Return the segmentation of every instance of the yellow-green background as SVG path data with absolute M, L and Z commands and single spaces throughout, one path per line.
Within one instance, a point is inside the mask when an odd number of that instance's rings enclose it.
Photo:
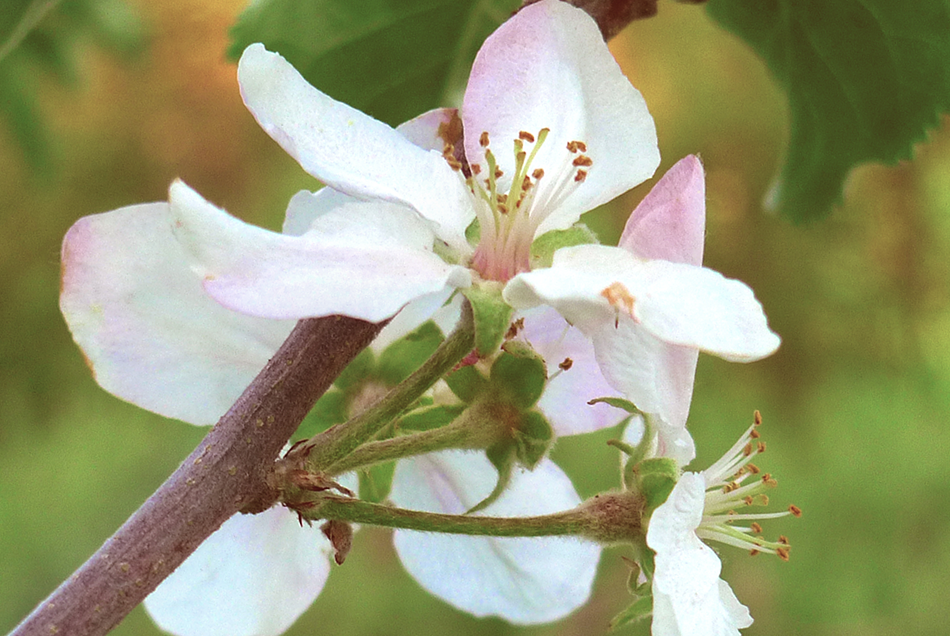
M 793 546 L 791 563 L 723 547 L 724 574 L 757 620 L 748 635 L 864 636 L 945 634 L 950 572 L 950 224 L 950 135 L 938 132 L 911 165 L 860 168 L 849 181 L 846 202 L 829 221 L 799 228 L 763 213 L 760 203 L 779 164 L 788 121 L 784 101 L 761 64 L 741 43 L 714 27 L 700 8 L 660 2 L 660 17 L 630 26 L 612 47 L 655 115 L 665 169 L 685 153 L 701 153 L 707 170 L 707 265 L 752 285 L 784 343 L 776 356 L 748 366 L 701 357 L 690 421 L 702 467 L 724 451 L 749 423 L 753 409 L 762 410 L 769 451 L 759 464 L 779 477 L 776 505 L 799 504 L 805 516 L 769 523 L 766 534 L 790 536 Z M 0 632 L 5 632 L 90 555 L 177 465 L 202 437 L 201 429 L 159 418 L 109 396 L 94 384 L 57 311 L 59 242 L 78 217 L 137 202 L 161 200 L 171 179 L 182 177 L 210 200 L 255 223 L 277 229 L 289 195 L 314 183 L 259 129 L 240 103 L 233 67 L 223 59 L 227 28 L 245 4 L 240 0 L 180 0 L 137 4 L 151 30 L 150 46 L 139 60 L 125 63 L 89 47 L 80 47 L 84 80 L 77 90 L 41 85 L 41 102 L 56 139 L 58 172 L 50 180 L 31 176 L 5 129 L 0 134 Z M 346 565 L 335 569 L 322 596 L 295 626 L 292 634 L 598 634 L 627 603 L 620 549 L 606 550 L 591 601 L 572 617 L 550 626 L 522 629 L 465 616 L 425 593 L 398 565 L 385 530 L 362 530 Z M 615 485 L 615 457 L 602 436 L 561 441 L 554 457 L 570 471 L 582 496 Z M 626 215 L 649 188 L 645 184 L 590 220 L 606 240 L 615 239 Z M 139 608 L 114 633 L 158 634 Z

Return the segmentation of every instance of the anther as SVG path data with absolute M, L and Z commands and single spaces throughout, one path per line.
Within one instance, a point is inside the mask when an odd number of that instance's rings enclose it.
M 752 531 L 756 533 L 757 534 L 761 534 L 762 533 L 762 529 L 761 525 L 756 522 L 752 522 L 750 528 L 751 526 Z
M 755 410 L 754 413 L 754 426 L 758 427 L 759 426 L 760 426 L 762 422 L 762 418 L 760 413 L 759 410 Z
M 535 136 L 530 133 L 526 131 L 519 131 L 519 139 L 532 143 L 535 141 Z
M 480 164 L 472 164 L 471 166 L 471 170 L 473 175 L 477 175 L 481 173 L 481 168 Z
M 758 431 L 753 429 L 750 433 L 750 438 L 755 439 L 759 439 L 760 435 Z
M 778 542 L 785 545 L 789 545 L 789 541 L 787 537 L 784 535 L 780 535 L 778 539 Z
M 574 181 L 579 183 L 583 182 L 586 178 L 587 175 L 587 171 L 583 170 L 578 170 L 575 176 Z
M 501 178 L 504 174 L 502 170 L 500 168 L 496 168 L 495 172 L 494 173 L 494 177 L 497 179 Z
M 573 360 L 569 357 L 564 359 L 561 363 L 557 366 L 563 371 L 569 370 L 573 365 Z
M 753 496 L 749 495 L 745 497 L 743 501 L 749 506 L 753 505 L 754 501 Z
M 592 165 L 592 160 L 588 156 L 584 155 L 580 155 L 573 160 L 572 164 L 575 166 L 581 166 L 588 167 Z
M 745 468 L 750 472 L 753 474 L 757 474 L 761 471 L 760 470 L 757 466 L 751 463 L 748 463 Z
M 753 549 L 749 551 L 750 556 L 755 556 L 759 554 L 759 551 L 755 549 Z
M 802 513 L 802 510 L 798 507 L 794 505 L 790 505 L 789 507 L 789 511 L 793 516 L 797 517 L 801 517 Z
M 484 148 L 489 146 L 489 136 L 486 130 L 480 134 L 479 141 L 480 146 Z
M 765 442 L 761 441 L 757 443 L 757 452 L 760 453 L 764 453 L 766 450 L 766 446 Z
M 537 168 L 539 169 L 536 169 L 532 172 L 532 176 L 536 181 L 541 179 L 544 175 L 544 170 L 540 168 Z
M 788 562 L 789 560 L 789 550 L 786 548 L 777 548 L 776 553 L 783 561 Z
M 744 448 L 743 451 L 743 455 L 747 457 L 752 455 L 752 448 L 751 444 L 747 444 Z

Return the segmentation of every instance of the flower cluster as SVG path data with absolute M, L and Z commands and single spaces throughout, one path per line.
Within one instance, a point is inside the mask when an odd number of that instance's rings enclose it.
M 168 202 L 140 204 L 79 220 L 64 240 L 62 312 L 102 386 L 116 395 L 158 413 L 203 426 L 218 420 L 282 342 L 298 318 L 341 314 L 376 322 L 397 315 L 378 342 L 393 342 L 429 318 L 451 298 L 489 296 L 510 309 L 511 335 L 543 357 L 549 378 L 536 405 L 557 436 L 583 433 L 614 425 L 627 415 L 593 399 L 612 395 L 630 401 L 656 425 L 656 454 L 687 463 L 695 453 L 685 427 L 699 350 L 740 362 L 769 356 L 779 344 L 750 288 L 702 266 L 705 207 L 702 165 L 691 155 L 673 166 L 633 212 L 617 247 L 598 245 L 578 223 L 580 215 L 650 178 L 659 163 L 655 129 L 643 99 L 624 76 L 588 15 L 564 3 L 546 0 L 527 6 L 488 38 L 476 57 L 461 109 L 436 109 L 393 129 L 312 88 L 284 59 L 256 44 L 246 48 L 237 70 L 244 102 L 264 129 L 326 188 L 298 193 L 289 203 L 282 234 L 247 225 L 208 202 L 180 180 L 170 185 Z M 318 595 L 329 572 L 330 542 L 284 508 L 253 516 L 234 516 L 147 599 L 146 607 L 161 627 L 175 634 L 269 635 L 282 633 Z M 526 624 L 558 620 L 584 603 L 589 595 L 601 547 L 571 538 L 452 537 L 401 530 L 393 538 L 404 566 L 426 589 L 466 612 Z M 415 510 L 463 514 L 491 495 L 499 475 L 484 453 L 449 449 L 398 461 L 388 501 Z M 505 490 L 478 514 L 501 516 L 539 515 L 573 508 L 581 502 L 566 474 L 544 457 L 529 471 L 514 472 Z M 667 507 L 654 511 L 647 540 L 657 552 L 657 602 L 677 595 L 665 593 L 662 539 Z M 670 502 L 694 495 L 696 478 L 687 472 L 673 491 Z M 486 364 L 498 355 L 497 347 L 472 354 Z

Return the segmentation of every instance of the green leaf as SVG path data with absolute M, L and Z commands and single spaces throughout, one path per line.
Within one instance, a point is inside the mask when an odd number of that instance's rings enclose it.
M 464 87 L 474 56 L 482 42 L 521 3 L 517 0 L 360 0 L 260 0 L 247 7 L 231 31 L 232 42 L 228 54 L 235 60 L 250 43 L 261 42 L 270 50 L 280 52 L 311 84 L 330 95 L 394 126 L 436 106 L 449 105 Z
M 359 499 L 374 503 L 380 503 L 388 497 L 391 489 L 395 466 L 395 461 L 384 462 L 358 471 L 359 487 Z
M 911 3 L 895 0 L 708 0 L 709 14 L 727 29 L 744 39 L 765 61 L 789 97 L 791 125 L 788 153 L 772 203 L 789 220 L 806 221 L 824 217 L 842 197 L 842 184 L 852 166 L 866 161 L 894 162 L 912 157 L 913 144 L 924 139 L 927 130 L 938 125 L 938 114 L 950 110 L 950 6 L 946 0 L 916 0 Z
M 428 321 L 409 334 L 394 342 L 381 353 L 377 365 L 377 376 L 381 381 L 390 386 L 394 386 L 402 381 L 418 368 L 432 355 L 444 339 L 442 332 L 434 322 Z
M 345 392 L 357 389 L 372 373 L 375 369 L 376 365 L 376 361 L 375 356 L 369 348 L 365 348 L 345 368 L 338 377 L 334 383 L 336 387 Z
M 620 628 L 640 621 L 652 614 L 653 604 L 653 600 L 652 596 L 644 596 L 635 601 L 611 620 L 609 624 L 609 630 L 613 631 Z

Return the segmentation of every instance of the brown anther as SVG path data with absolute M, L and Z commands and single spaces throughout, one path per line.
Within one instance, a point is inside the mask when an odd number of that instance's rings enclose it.
M 755 549 L 753 549 L 749 551 L 750 556 L 755 556 L 759 554 L 759 551 Z
M 759 426 L 760 426 L 762 422 L 762 418 L 760 413 L 759 410 L 755 410 L 754 413 L 754 426 L 758 427 Z
M 588 156 L 584 155 L 580 155 L 573 160 L 572 165 L 577 166 L 581 166 L 588 167 L 592 165 L 592 160 Z
M 754 501 L 753 496 L 749 495 L 744 498 L 744 502 L 749 506 L 753 505 Z
M 446 158 L 453 157 L 454 159 L 455 150 L 453 145 L 449 144 L 445 144 L 443 148 L 442 156 Z
M 759 496 L 760 504 L 762 506 L 768 506 L 769 504 L 769 498 L 767 495 L 763 494 Z
M 747 457 L 751 455 L 752 453 L 752 448 L 751 444 L 747 444 L 744 448 L 743 451 L 743 455 Z
M 458 161 L 453 158 L 447 158 L 447 162 L 450 167 L 454 171 L 459 172 L 462 168 L 462 164 Z
M 505 340 L 511 340 L 517 336 L 520 331 L 524 328 L 524 319 L 523 317 L 511 323 L 505 335 Z
M 759 441 L 757 444 L 757 452 L 760 453 L 764 453 L 766 450 L 766 446 L 765 442 Z
M 472 164 L 470 167 L 473 175 L 477 175 L 481 173 L 481 168 L 480 164 Z
M 772 477 L 770 473 L 764 473 L 761 478 L 763 482 L 767 482 L 772 479 Z
M 734 516 L 737 514 L 739 514 L 734 510 L 730 510 L 726 513 L 728 517 L 729 516 Z
M 544 175 L 544 170 L 540 168 L 537 168 L 539 169 L 536 169 L 532 172 L 532 176 L 536 181 L 541 179 Z
M 480 134 L 479 141 L 480 146 L 484 148 L 489 146 L 489 136 L 486 130 Z
M 518 137 L 522 140 L 531 143 L 535 142 L 535 136 L 530 133 L 526 131 L 520 131 Z
M 760 436 L 759 432 L 757 430 L 753 429 L 750 433 L 750 438 L 754 439 L 758 439 Z
M 558 366 L 562 371 L 566 371 L 570 369 L 573 365 L 573 360 L 568 357 L 563 360 Z
M 744 467 L 751 473 L 753 474 L 757 474 L 761 471 L 760 470 L 755 464 L 749 463 Z
M 631 295 L 629 291 L 622 283 L 615 281 L 600 292 L 601 296 L 607 299 L 608 303 L 612 306 L 618 309 L 622 309 L 633 318 L 634 316 L 634 310 L 635 298 Z
M 530 177 L 526 175 L 523 180 L 522 184 L 522 188 L 523 192 L 527 192 L 533 185 L 533 184 L 530 179 Z
M 784 535 L 780 535 L 778 539 L 778 542 L 783 544 L 785 545 L 789 545 L 789 541 L 787 537 Z
M 575 176 L 574 181 L 578 183 L 579 183 L 583 182 L 586 178 L 587 174 L 587 171 L 583 170 L 578 170 Z
M 776 553 L 782 561 L 789 562 L 789 550 L 786 548 L 777 548 Z
M 502 214 L 507 214 L 509 210 L 508 209 L 507 205 L 504 203 L 499 202 L 497 205 L 497 210 Z
M 797 517 L 801 517 L 802 513 L 802 510 L 798 507 L 794 505 L 790 505 L 789 507 L 789 511 L 793 516 Z
M 506 204 L 508 200 L 508 194 L 507 194 L 502 193 L 498 194 L 496 198 L 498 202 L 502 204 Z
M 739 484 L 736 482 L 731 482 L 723 487 L 723 493 L 729 493 L 734 491 L 739 488 Z
M 519 164 L 524 162 L 526 159 L 527 154 L 523 151 L 518 151 L 516 154 L 516 160 Z
M 752 531 L 758 534 L 762 534 L 762 529 L 761 525 L 756 522 L 752 522 L 751 527 Z
M 567 148 L 571 153 L 582 152 L 586 152 L 587 148 L 585 143 L 580 141 L 569 141 L 567 144 Z
M 497 179 L 501 178 L 504 174 L 502 170 L 500 168 L 496 168 L 495 172 L 494 173 L 494 177 Z

